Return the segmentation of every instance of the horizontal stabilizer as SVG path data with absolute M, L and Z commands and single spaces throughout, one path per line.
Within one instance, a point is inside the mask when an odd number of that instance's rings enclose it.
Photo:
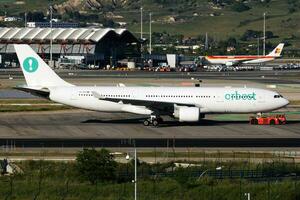
M 50 92 L 48 89 L 37 89 L 25 87 L 20 87 L 18 86 L 13 88 L 15 89 L 26 92 L 30 93 L 30 94 L 44 98 L 49 98 Z

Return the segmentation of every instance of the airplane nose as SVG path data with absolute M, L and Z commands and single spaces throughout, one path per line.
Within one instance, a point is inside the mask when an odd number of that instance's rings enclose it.
M 283 99 L 283 106 L 285 106 L 289 104 L 290 103 L 289 100 L 285 99 Z

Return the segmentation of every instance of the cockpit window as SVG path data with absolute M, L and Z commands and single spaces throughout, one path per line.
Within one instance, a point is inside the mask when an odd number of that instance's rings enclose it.
M 283 98 L 283 96 L 281 95 L 274 95 L 274 98 Z

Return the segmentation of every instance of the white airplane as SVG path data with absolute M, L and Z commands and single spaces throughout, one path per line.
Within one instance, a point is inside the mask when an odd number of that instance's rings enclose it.
M 206 60 L 211 64 L 221 65 L 225 65 L 228 67 L 234 66 L 240 64 L 258 64 L 271 61 L 277 58 L 281 57 L 281 53 L 283 49 L 284 45 L 284 43 L 280 43 L 274 50 L 267 55 L 265 56 L 249 55 L 243 56 L 243 55 L 223 56 L 206 56 L 205 59 Z
M 208 113 L 259 113 L 271 111 L 278 109 L 287 105 L 289 101 L 276 92 L 262 89 L 248 88 L 199 87 L 118 87 L 76 86 L 64 81 L 27 45 L 18 44 L 14 45 L 27 85 L 23 87 L 18 87 L 18 89 L 47 98 L 53 101 L 70 106 L 94 111 L 107 112 L 125 112 L 151 116 L 143 122 L 145 126 L 151 125 L 158 126 L 161 121 L 161 115 L 168 115 L 178 119 L 181 122 L 197 122 Z

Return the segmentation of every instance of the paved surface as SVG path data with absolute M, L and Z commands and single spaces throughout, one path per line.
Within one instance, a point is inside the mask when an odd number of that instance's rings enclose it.
M 120 83 L 123 83 L 129 86 L 133 85 L 144 86 L 191 86 L 197 82 L 197 78 L 203 80 L 201 86 L 208 87 L 212 86 L 217 87 L 231 86 L 234 87 L 243 87 L 247 84 L 247 87 L 253 87 L 266 88 L 270 85 L 275 85 L 277 86 L 275 90 L 279 92 L 290 100 L 296 100 L 300 99 L 300 78 L 300 71 L 250 71 L 228 72 L 196 72 L 192 73 L 182 72 L 175 72 L 167 73 L 135 71 L 131 72 L 105 71 L 99 71 L 87 70 L 85 71 L 58 71 L 58 74 L 63 78 L 76 85 L 116 85 Z M 16 99 L 37 98 L 29 94 L 21 91 L 13 90 L 11 88 L 17 85 L 24 84 L 25 82 L 23 75 L 20 70 L 2 70 L 0 72 L 0 99 Z M 7 78 L 11 75 L 14 79 L 10 80 Z
M 114 114 L 83 111 L 58 111 L 60 112 L 16 113 L 0 113 L 0 146 L 4 146 L 51 147 L 67 146 L 71 147 L 94 146 L 121 147 L 133 146 L 132 139 L 136 139 L 137 145 L 145 147 L 164 147 L 168 146 L 193 147 L 300 147 L 300 121 L 292 121 L 284 126 L 250 126 L 247 121 L 223 121 L 205 120 L 198 123 L 180 123 L 171 120 L 156 128 L 142 126 L 143 117 L 131 114 Z M 266 71 L 244 72 L 219 72 L 173 73 L 133 72 L 82 71 L 63 71 L 58 74 L 71 82 L 79 85 L 104 84 L 114 85 L 120 82 L 130 85 L 154 86 L 161 85 L 180 85 L 184 82 L 196 82 L 191 79 L 205 79 L 203 86 L 223 86 L 228 85 L 237 86 L 260 87 L 265 88 L 269 84 L 277 84 L 276 90 L 291 100 L 299 100 L 300 96 L 299 88 L 300 78 L 300 71 Z M 0 86 L 5 89 L 0 90 L 0 98 L 22 98 L 34 98 L 30 94 L 9 89 L 13 86 L 24 83 L 23 76 L 20 71 L 0 71 Z M 13 76 L 14 80 L 8 80 L 9 76 Z
M 57 72 L 62 78 L 67 79 L 95 78 L 159 78 L 166 78 L 187 79 L 191 78 L 200 79 L 213 79 L 236 80 L 250 80 L 265 83 L 278 83 L 291 84 L 300 83 L 299 77 L 293 80 L 292 79 L 300 76 L 300 70 L 278 71 L 248 71 L 226 72 L 158 72 L 136 71 L 112 71 L 90 70 L 74 70 L 70 71 L 64 70 L 58 70 Z M 15 79 L 23 79 L 23 75 L 20 69 L 10 70 L 5 70 L 1 69 L 0 72 L 0 79 L 7 79 L 11 76 Z
M 269 139 L 280 138 L 300 138 L 300 121 L 291 121 L 289 124 L 281 126 L 257 126 L 249 125 L 247 121 L 221 121 L 205 120 L 199 123 L 181 123 L 173 121 L 166 122 L 158 128 L 150 127 L 143 127 L 142 122 L 143 118 L 137 115 L 120 113 L 116 114 L 101 113 L 84 111 L 59 111 L 55 112 L 33 113 L 4 113 L 0 114 L 0 138 L 58 138 L 81 139 L 88 139 L 92 138 L 97 139 L 114 138 L 112 139 L 124 138 L 128 139 L 133 138 L 146 138 L 150 139 L 165 138 L 184 138 L 188 139 L 195 138 L 214 138 L 218 139 L 227 138 L 231 139 L 236 138 L 256 139 L 263 138 Z

